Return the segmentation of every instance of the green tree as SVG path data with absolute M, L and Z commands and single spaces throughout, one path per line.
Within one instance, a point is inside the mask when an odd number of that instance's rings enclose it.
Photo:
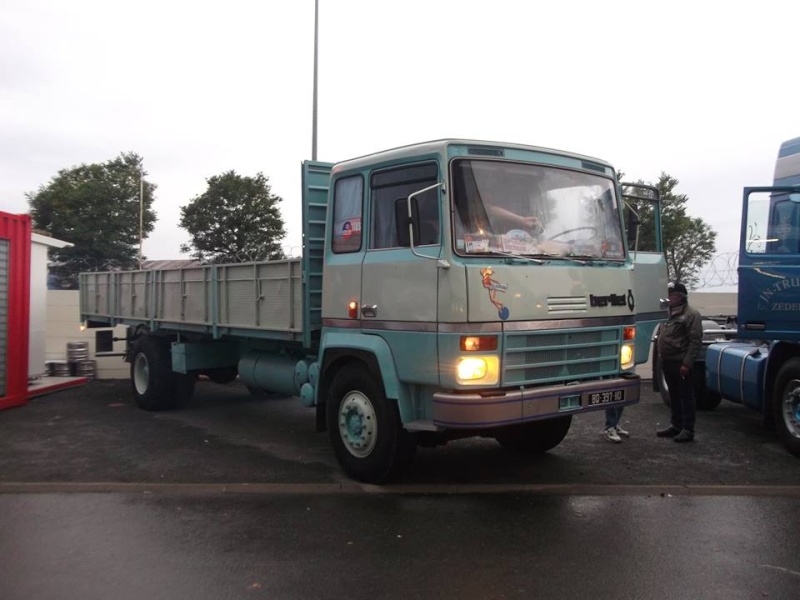
M 157 214 L 151 209 L 156 185 L 143 180 L 142 158 L 134 153 L 122 153 L 115 158 L 104 163 L 86 164 L 62 170 L 37 192 L 25 194 L 29 203 L 33 227 L 75 245 L 61 249 L 50 249 L 50 272 L 59 277 L 64 287 L 77 287 L 77 274 L 82 271 L 138 268 L 140 233 L 140 204 L 143 209 L 141 235 L 145 238 L 154 228 Z M 140 185 L 143 181 L 144 195 L 140 202 Z
M 690 288 L 698 283 L 700 270 L 713 256 L 716 250 L 716 241 L 717 233 L 702 219 L 689 216 L 687 210 L 688 195 L 675 193 L 679 181 L 663 171 L 657 182 L 649 184 L 658 189 L 661 202 L 661 219 L 662 245 L 665 253 L 670 281 L 680 281 Z M 641 220 L 641 226 L 639 232 L 639 249 L 649 250 L 655 247 L 655 222 L 652 205 L 641 201 L 633 201 L 632 203 Z M 640 179 L 636 184 L 645 184 Z
M 232 170 L 207 179 L 208 189 L 181 209 L 180 226 L 188 231 L 191 237 L 190 243 L 181 245 L 181 252 L 192 253 L 193 258 L 207 263 L 246 262 L 285 258 L 279 243 L 285 236 L 284 222 L 278 206 L 282 199 L 272 193 L 268 178 L 259 172 L 255 177 L 241 176 Z

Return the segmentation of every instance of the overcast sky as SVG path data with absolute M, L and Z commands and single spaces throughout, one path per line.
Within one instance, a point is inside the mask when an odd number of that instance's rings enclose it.
M 764 0 L 753 2 L 646 1 L 406 0 L 320 0 L 318 159 L 333 162 L 404 144 L 446 137 L 516 142 L 578 152 L 610 161 L 630 179 L 656 180 L 663 170 L 680 180 L 677 192 L 689 195 L 689 213 L 703 218 L 718 234 L 718 253 L 737 249 L 742 186 L 770 184 L 779 143 L 800 134 L 800 71 L 798 67 L 800 2 Z M 232 169 L 245 176 L 263 171 L 279 196 L 288 231 L 284 248 L 297 255 L 300 247 L 300 164 L 311 156 L 314 0 L 228 0 L 224 2 L 158 0 L 0 0 L 0 211 L 28 212 L 26 194 L 46 184 L 61 168 L 109 160 L 125 150 L 142 154 L 149 181 L 156 184 L 157 229 L 143 245 L 149 259 L 185 258 L 178 248 L 189 236 L 177 226 L 180 207 L 205 191 L 207 178 Z

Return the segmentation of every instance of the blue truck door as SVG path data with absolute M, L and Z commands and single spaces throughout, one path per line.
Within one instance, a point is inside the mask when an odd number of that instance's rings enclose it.
M 738 275 L 739 281 L 738 308 L 738 336 L 750 339 L 775 339 L 787 341 L 800 341 L 800 137 L 782 143 L 776 162 L 773 187 L 749 187 L 744 189 Z

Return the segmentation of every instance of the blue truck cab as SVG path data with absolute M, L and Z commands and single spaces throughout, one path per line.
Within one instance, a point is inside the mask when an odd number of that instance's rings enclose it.
M 777 157 L 773 186 L 744 188 L 738 271 L 737 341 L 710 345 L 706 353 L 706 387 L 726 399 L 744 404 L 763 413 L 766 424 L 774 427 L 789 452 L 800 457 L 800 137 L 782 143 Z

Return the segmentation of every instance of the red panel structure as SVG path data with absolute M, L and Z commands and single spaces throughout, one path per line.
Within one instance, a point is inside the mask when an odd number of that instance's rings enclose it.
M 0 325 L 4 330 L 5 335 L 0 338 L 0 343 L 5 342 L 5 352 L 0 353 L 5 359 L 0 366 L 5 376 L 2 380 L 5 385 L 0 385 L 0 409 L 22 405 L 28 401 L 28 365 L 29 343 L 31 243 L 31 223 L 29 215 L 16 215 L 0 212 L 0 240 L 7 249 L 6 263 L 0 271 L 0 275 L 4 280 L 7 298 Z

